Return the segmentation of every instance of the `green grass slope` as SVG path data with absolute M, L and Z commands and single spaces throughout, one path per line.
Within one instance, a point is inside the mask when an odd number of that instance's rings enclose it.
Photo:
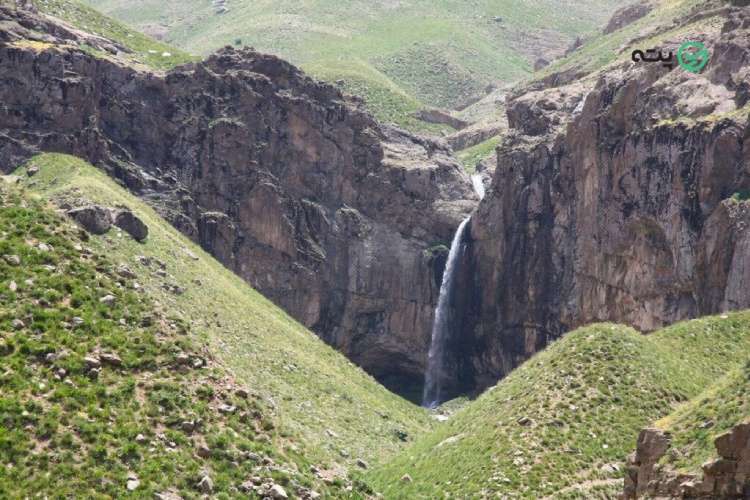
M 730 431 L 733 425 L 746 422 L 750 417 L 750 401 L 748 397 L 748 388 L 750 388 L 750 362 L 718 381 L 715 385 L 668 416 L 656 422 L 654 426 L 663 429 L 672 435 L 671 448 L 681 452 L 675 457 L 665 457 L 662 461 L 667 468 L 686 472 L 701 473 L 701 463 L 720 458 L 717 453 L 714 441 L 718 436 Z M 704 425 L 713 420 L 714 425 Z
M 346 494 L 341 488 L 328 488 L 312 475 L 303 456 L 281 452 L 284 440 L 275 429 L 274 411 L 260 398 L 237 393 L 240 386 L 221 364 L 209 359 L 189 324 L 164 312 L 138 286 L 134 278 L 122 274 L 109 254 L 89 248 L 84 233 L 37 198 L 0 180 L 0 465 L 0 498 L 151 498 L 156 493 L 195 498 L 205 491 L 200 484 L 205 474 L 211 478 L 214 493 L 228 492 L 253 476 L 283 484 L 293 493 L 297 487 L 308 487 L 337 496 Z M 91 373 L 87 356 L 97 362 L 100 354 L 110 355 L 111 362 L 102 362 L 100 374 Z M 180 354 L 201 366 L 177 369 Z M 247 451 L 269 460 L 265 467 L 248 457 Z M 200 446 L 211 450 L 211 456 L 196 454 Z M 216 411 L 221 404 L 233 407 L 230 412 Z M 114 301 L 110 304 L 100 301 L 109 295 Z
M 380 73 L 397 85 L 404 93 L 425 106 L 448 108 L 479 92 L 491 81 L 512 82 L 529 73 L 534 60 L 543 51 L 566 48 L 575 37 L 605 23 L 612 12 L 627 1 L 586 0 L 578 2 L 561 2 L 557 0 L 461 2 L 450 0 L 353 0 L 344 4 L 334 0 L 315 0 L 304 2 L 289 0 L 231 0 L 221 3 L 228 11 L 219 15 L 210 2 L 199 0 L 168 1 L 140 0 L 89 0 L 89 4 L 148 33 L 162 33 L 168 41 L 195 53 L 205 54 L 225 44 L 241 44 L 279 55 L 323 78 L 336 73 L 342 61 L 353 61 L 354 67 L 371 66 L 367 72 L 377 80 Z M 378 107 L 380 96 L 362 89 L 364 97 Z
M 393 498 L 440 498 L 446 493 L 461 496 L 499 495 L 509 498 L 541 498 L 547 496 L 558 498 L 607 498 L 621 489 L 625 456 L 634 449 L 639 429 L 669 413 L 734 368 L 741 366 L 750 354 L 750 311 L 677 324 L 646 337 L 627 327 L 604 324 L 594 325 L 573 331 L 537 355 L 429 434 L 384 465 L 371 472 L 367 479 L 378 490 Z M 528 425 L 518 424 L 525 416 L 531 420 Z M 407 473 L 412 481 L 400 481 Z
M 601 29 L 593 31 L 585 39 L 582 47 L 567 56 L 555 60 L 547 67 L 528 75 L 513 87 L 513 94 L 520 95 L 524 89 L 536 88 L 541 80 L 555 74 L 576 73 L 587 74 L 583 78 L 595 81 L 597 77 L 596 72 L 621 63 L 630 61 L 632 51 L 636 48 L 661 47 L 670 48 L 676 53 L 675 41 L 686 31 L 699 27 L 706 41 L 718 36 L 723 23 L 722 19 L 707 17 L 698 23 L 686 24 L 684 20 L 692 14 L 709 12 L 722 6 L 721 0 L 660 0 L 655 3 L 655 8 L 647 15 L 609 34 L 604 34 Z M 458 114 L 460 118 L 488 126 L 498 120 L 496 114 L 505 112 L 504 107 L 497 104 L 499 91 L 495 91 Z
M 119 57 L 124 60 L 137 61 L 155 69 L 165 70 L 189 62 L 199 60 L 199 57 L 191 55 L 187 52 L 139 32 L 114 19 L 108 17 L 94 9 L 76 0 L 36 0 L 36 4 L 41 12 L 58 18 L 71 24 L 84 31 L 101 36 L 120 43 L 132 50 L 132 54 L 123 53 Z M 106 52 L 100 54 L 108 56 Z
M 143 244 L 111 232 L 103 237 L 92 237 L 89 245 L 97 251 L 131 267 L 138 276 L 138 282 L 166 313 L 190 325 L 196 337 L 205 340 L 211 354 L 218 357 L 239 381 L 260 394 L 264 403 L 273 410 L 279 423 L 278 432 L 285 442 L 285 450 L 291 453 L 298 450 L 320 467 L 333 470 L 352 468 L 359 457 L 373 464 L 384 460 L 434 424 L 426 411 L 387 391 L 372 378 L 332 349 L 175 230 L 142 202 L 119 187 L 103 173 L 72 157 L 50 154 L 35 158 L 28 166 L 38 166 L 42 171 L 26 182 L 29 189 L 59 203 L 81 198 L 110 206 L 121 204 L 130 208 L 149 225 L 149 236 Z M 159 259 L 166 264 L 166 276 L 160 276 L 158 266 L 147 267 L 136 262 L 136 255 Z M 184 293 L 174 294 L 174 286 L 183 287 Z

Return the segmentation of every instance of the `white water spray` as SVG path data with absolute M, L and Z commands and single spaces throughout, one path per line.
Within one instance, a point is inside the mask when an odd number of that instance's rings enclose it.
M 475 191 L 480 198 L 483 199 L 485 195 L 485 189 L 482 178 L 481 174 L 475 174 L 471 176 L 471 180 Z
M 445 343 L 448 339 L 450 323 L 449 319 L 451 298 L 452 298 L 455 281 L 456 267 L 461 253 L 463 236 L 466 226 L 470 219 L 470 217 L 462 222 L 454 235 L 443 276 L 432 330 L 423 397 L 423 405 L 428 408 L 433 408 L 441 403 L 441 380 L 443 372 Z

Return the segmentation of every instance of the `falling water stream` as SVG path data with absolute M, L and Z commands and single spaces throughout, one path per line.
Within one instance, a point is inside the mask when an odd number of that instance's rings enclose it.
M 466 227 L 472 217 L 467 217 L 459 226 L 452 241 L 439 293 L 438 303 L 435 313 L 432 329 L 423 396 L 423 405 L 428 408 L 433 408 L 441 404 L 441 379 L 443 374 L 445 345 L 449 337 L 450 321 L 450 305 L 454 292 L 457 264 L 463 252 L 463 238 Z M 481 199 L 484 195 L 484 186 L 480 176 L 476 175 L 471 178 L 475 190 Z
M 475 174 L 471 176 L 471 180 L 475 191 L 480 198 L 483 199 L 485 194 L 485 189 L 482 178 L 481 174 Z

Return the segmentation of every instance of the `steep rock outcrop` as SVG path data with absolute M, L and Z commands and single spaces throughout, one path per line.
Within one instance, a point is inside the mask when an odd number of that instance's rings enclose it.
M 750 424 L 743 423 L 732 426 L 731 431 L 717 437 L 714 442 L 719 459 L 705 461 L 701 466 L 702 475 L 691 473 L 679 473 L 660 463 L 670 449 L 670 436 L 659 429 L 643 429 L 639 436 L 637 450 L 628 456 L 628 473 L 625 479 L 623 492 L 620 498 L 627 500 L 643 497 L 669 499 L 694 498 L 729 499 L 749 498 L 750 494 Z
M 477 202 L 469 181 L 448 145 L 379 125 L 358 101 L 344 97 L 336 88 L 313 80 L 285 61 L 247 49 L 239 51 L 226 48 L 200 62 L 162 73 L 139 70 L 113 58 L 98 57 L 69 44 L 73 35 L 48 28 L 55 19 L 0 8 L 0 22 L 41 29 L 50 47 L 12 42 L 27 34 L 19 28 L 0 48 L 0 160 L 7 170 L 40 151 L 71 153 L 96 163 L 153 204 L 173 224 L 284 309 L 378 378 L 419 386 L 424 368 L 431 321 L 440 283 L 436 269 L 442 264 L 427 251 L 430 245 L 451 240 L 452 232 Z
M 746 106 L 749 66 L 747 10 L 726 6 L 711 12 L 696 13 L 703 18 L 714 16 L 722 23 L 695 25 L 672 42 L 678 44 L 691 39 L 710 40 L 711 62 L 700 75 L 625 61 L 582 79 L 550 78 L 527 89 L 511 92 L 507 103 L 510 131 L 500 145 L 493 182 L 474 219 L 471 233 L 475 263 L 468 292 L 476 303 L 460 335 L 470 347 L 474 376 L 481 385 L 489 385 L 565 331 L 587 323 L 602 321 L 623 322 L 647 332 L 680 320 L 725 310 L 749 307 L 747 209 L 740 193 L 750 188 L 750 126 Z M 558 89 L 544 87 L 569 81 Z

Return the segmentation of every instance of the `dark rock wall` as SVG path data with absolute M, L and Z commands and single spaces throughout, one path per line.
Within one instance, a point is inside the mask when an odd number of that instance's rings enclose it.
M 743 107 L 747 101 L 745 84 L 750 72 L 748 45 L 749 12 L 724 7 L 715 14 L 724 24 L 713 33 L 685 33 L 686 38 L 710 40 L 711 60 L 703 73 L 697 74 L 624 62 L 598 74 L 555 88 L 530 89 L 512 94 L 507 104 L 511 131 L 500 145 L 493 182 L 474 219 L 472 234 L 474 241 L 476 322 L 465 327 L 473 341 L 472 363 L 479 385 L 489 385 L 567 330 L 592 322 L 609 321 L 626 323 L 647 332 L 680 320 L 722 311 L 750 307 L 748 203 L 733 201 L 732 196 L 750 188 L 750 124 Z

